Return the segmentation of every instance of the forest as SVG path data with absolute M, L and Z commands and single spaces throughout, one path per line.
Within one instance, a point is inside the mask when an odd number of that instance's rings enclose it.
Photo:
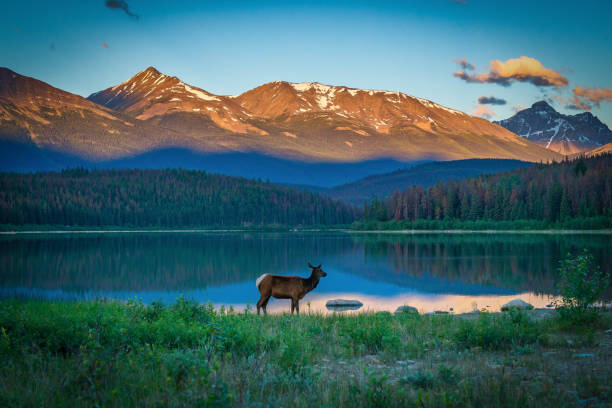
M 208 173 L 201 171 L 172 169 L 164 170 L 91 170 L 78 168 L 54 172 L 43 172 L 27 174 L 0 173 L 0 224 L 25 225 L 162 227 L 222 227 L 274 225 L 286 226 L 347 225 L 355 220 L 359 212 L 356 208 L 324 196 L 280 186 L 268 182 Z
M 609 227 L 612 216 L 612 154 L 588 158 L 580 158 L 549 164 L 537 164 L 526 168 L 500 173 L 444 182 L 428 188 L 413 186 L 403 191 L 397 191 L 390 197 L 384 200 L 374 199 L 364 205 L 363 221 L 355 225 L 361 229 L 384 222 L 403 228 L 426 227 L 468 225 L 476 226 L 498 224 L 510 227 L 514 225 L 545 227 L 553 225 L 570 225 L 574 227 Z

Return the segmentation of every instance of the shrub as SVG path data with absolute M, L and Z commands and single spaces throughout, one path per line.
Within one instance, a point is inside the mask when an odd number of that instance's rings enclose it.
M 595 265 L 593 256 L 585 249 L 583 253 L 572 258 L 568 253 L 568 257 L 560 262 L 559 273 L 560 271 L 560 292 L 562 297 L 561 302 L 556 302 L 556 308 L 559 312 L 561 318 L 571 323 L 578 324 L 593 322 L 599 318 L 600 314 L 595 305 L 601 298 L 609 283 L 610 274 L 601 272 L 598 266 Z
M 454 341 L 458 346 L 467 348 L 474 347 L 480 347 L 487 350 L 505 350 L 515 346 L 523 346 L 529 344 L 538 343 L 542 338 L 537 326 L 530 320 L 524 312 L 516 309 L 513 309 L 501 316 L 491 316 L 487 313 L 483 313 L 474 323 L 462 322 L 459 329 L 454 336 Z

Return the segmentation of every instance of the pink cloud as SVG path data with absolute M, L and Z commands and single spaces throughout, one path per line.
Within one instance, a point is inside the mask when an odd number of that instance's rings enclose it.
M 471 74 L 463 70 L 456 71 L 453 75 L 469 83 L 493 83 L 505 86 L 510 86 L 514 81 L 521 82 L 529 82 L 537 86 L 565 86 L 570 83 L 564 76 L 557 72 L 545 67 L 536 59 L 524 56 L 518 58 L 511 58 L 504 62 L 497 60 L 490 61 L 490 68 L 489 72 L 477 74 Z
M 489 119 L 494 116 L 496 116 L 496 114 L 493 110 L 486 106 L 481 104 L 476 107 L 472 113 L 477 116 L 479 116 L 483 118 Z

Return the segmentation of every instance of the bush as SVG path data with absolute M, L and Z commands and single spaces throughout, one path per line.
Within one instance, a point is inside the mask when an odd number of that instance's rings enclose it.
M 565 260 L 560 261 L 560 291 L 562 298 L 561 302 L 556 302 L 556 308 L 559 312 L 561 318 L 571 323 L 578 324 L 589 323 L 599 319 L 600 313 L 596 304 L 601 298 L 609 283 L 610 274 L 601 272 L 598 266 L 594 264 L 594 257 L 585 249 L 583 253 L 575 257 L 568 256 Z
M 463 322 L 459 330 L 455 333 L 454 340 L 458 346 L 467 348 L 474 347 L 480 347 L 486 350 L 505 350 L 513 347 L 536 343 L 540 341 L 542 337 L 537 325 L 532 322 L 523 311 L 514 309 L 500 316 L 491 316 L 487 313 L 483 313 L 474 323 Z

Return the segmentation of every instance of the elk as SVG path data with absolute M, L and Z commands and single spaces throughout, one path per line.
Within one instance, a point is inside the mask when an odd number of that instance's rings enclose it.
M 321 269 L 321 265 L 317 266 L 312 266 L 309 262 L 308 265 L 312 270 L 311 274 L 309 278 L 303 278 L 295 276 L 290 277 L 268 274 L 261 275 L 256 281 L 256 285 L 260 293 L 260 298 L 257 304 L 257 312 L 259 315 L 262 308 L 265 314 L 267 314 L 266 307 L 271 296 L 280 299 L 291 299 L 291 312 L 293 315 L 294 309 L 299 315 L 299 301 L 309 292 L 316 288 L 321 277 L 327 276 L 327 273 Z

